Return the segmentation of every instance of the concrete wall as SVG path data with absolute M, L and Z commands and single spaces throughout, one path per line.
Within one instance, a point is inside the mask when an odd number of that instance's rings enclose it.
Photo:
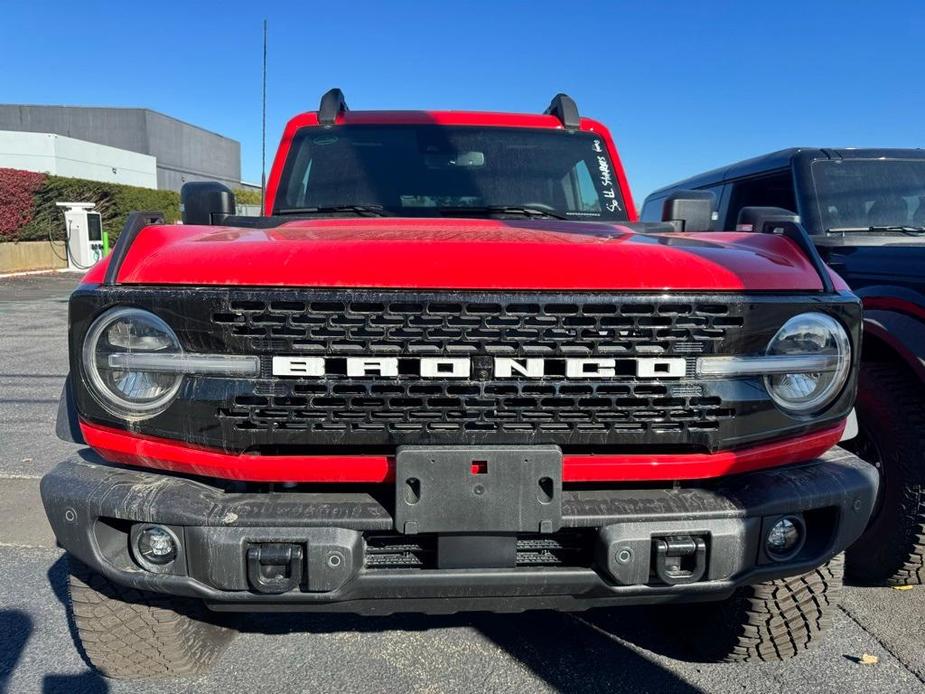
M 0 274 L 37 270 L 66 268 L 65 251 L 64 244 L 60 242 L 55 243 L 54 248 L 48 241 L 28 241 L 30 242 L 6 243 L 0 243 Z
M 154 154 L 148 151 L 143 109 L 122 109 L 78 107 L 9 105 L 0 105 L 0 129 L 56 134 L 145 154 Z
M 240 146 L 238 142 L 152 111 L 144 111 L 150 153 L 157 157 L 159 189 L 179 190 L 184 182 L 201 180 L 218 180 L 235 188 L 240 182 Z
M 0 167 L 17 169 L 151 188 L 157 188 L 157 170 L 155 157 L 112 147 L 53 134 L 0 130 Z
M 218 180 L 235 187 L 240 183 L 240 143 L 231 139 L 147 109 L 12 105 L 0 105 L 0 130 L 52 133 L 157 157 L 158 188 L 178 191 L 184 182 L 199 180 Z

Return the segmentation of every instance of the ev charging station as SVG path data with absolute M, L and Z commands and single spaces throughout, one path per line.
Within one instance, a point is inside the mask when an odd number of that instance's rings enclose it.
M 107 250 L 100 212 L 95 211 L 95 203 L 73 202 L 58 202 L 56 206 L 63 208 L 66 228 L 66 241 L 68 268 L 74 270 L 86 270 L 103 258 Z

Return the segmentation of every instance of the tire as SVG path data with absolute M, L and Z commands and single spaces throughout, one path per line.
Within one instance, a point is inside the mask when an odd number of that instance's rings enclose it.
M 884 584 L 897 586 L 921 584 L 925 578 L 925 455 L 925 395 L 910 374 L 888 364 L 863 364 L 860 375 L 860 388 L 856 405 L 860 432 L 857 438 L 846 443 L 845 447 L 879 468 L 881 475 L 881 487 L 877 506 L 869 526 L 847 554 L 847 572 L 851 578 L 866 584 Z
M 828 629 L 841 591 L 844 568 L 843 555 L 839 555 L 826 564 L 804 575 L 775 580 L 738 589 L 734 595 L 720 603 L 700 603 L 671 608 L 672 612 L 681 609 L 681 615 L 666 613 L 671 631 L 684 639 L 684 651 L 702 662 L 763 662 L 787 660 L 804 651 Z
M 234 632 L 219 625 L 204 621 L 206 610 L 200 601 L 173 598 L 167 595 L 142 591 L 117 585 L 69 555 L 69 611 L 79 648 L 92 666 L 106 677 L 117 679 L 137 679 L 182 676 L 199 674 L 208 670 L 231 640 Z

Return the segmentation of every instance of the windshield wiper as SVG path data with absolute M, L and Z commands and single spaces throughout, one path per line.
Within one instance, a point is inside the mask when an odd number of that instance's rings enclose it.
M 437 208 L 441 214 L 462 216 L 492 214 L 503 214 L 521 216 L 531 218 L 549 218 L 565 220 L 569 219 L 564 215 L 545 207 L 524 205 L 493 205 L 489 206 L 476 206 L 442 207 Z
M 916 235 L 925 234 L 925 227 L 921 226 L 895 225 L 875 225 L 864 227 L 835 227 L 827 229 L 825 233 L 832 234 L 857 233 L 871 232 L 878 233 L 903 233 L 909 235 Z
M 319 214 L 346 213 L 352 212 L 358 215 L 375 217 L 390 216 L 390 213 L 385 210 L 382 205 L 376 204 L 359 204 L 354 205 L 319 206 L 313 207 L 291 208 L 279 210 L 276 214 L 281 215 Z

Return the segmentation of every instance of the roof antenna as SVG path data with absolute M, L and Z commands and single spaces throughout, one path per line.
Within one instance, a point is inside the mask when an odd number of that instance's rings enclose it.
M 263 22 L 263 61 L 262 84 L 262 124 L 261 147 L 261 187 L 260 204 L 261 214 L 263 213 L 266 184 L 266 111 L 267 79 L 267 36 L 268 22 L 266 17 Z

